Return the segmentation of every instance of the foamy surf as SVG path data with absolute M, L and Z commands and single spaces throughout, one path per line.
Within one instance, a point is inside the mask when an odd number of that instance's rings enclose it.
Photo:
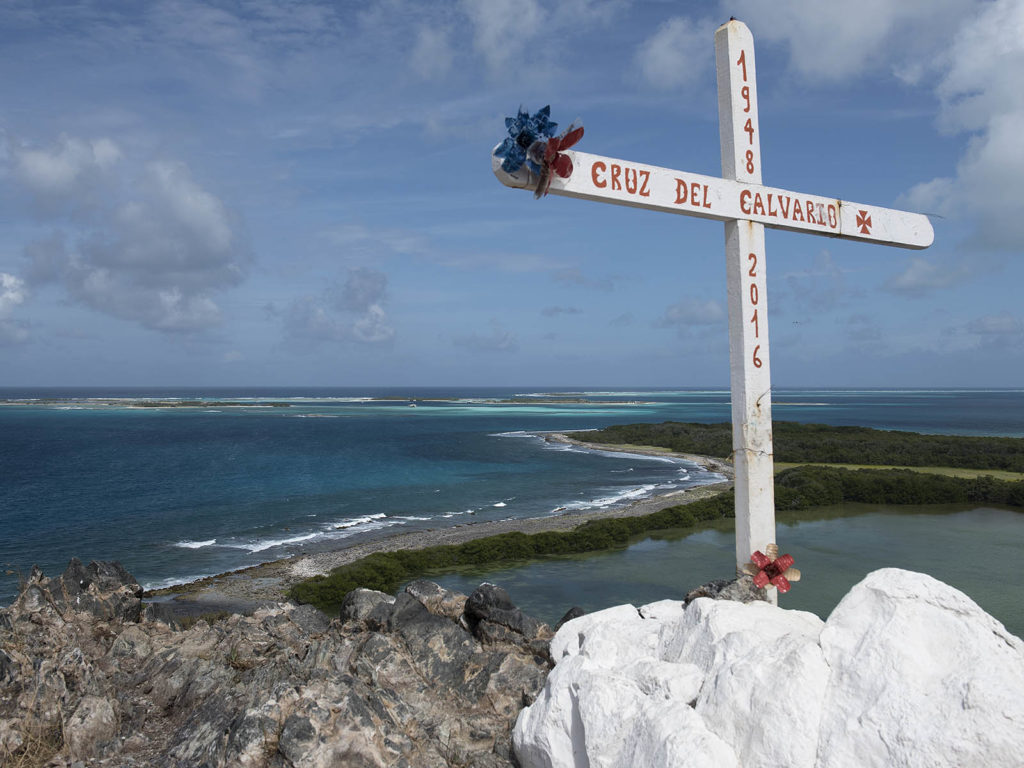
M 198 549 L 215 545 L 216 543 L 216 539 L 209 539 L 211 540 L 197 541 L 193 541 L 185 540 L 179 541 L 174 544 L 175 547 L 191 549 Z
M 377 513 L 356 518 L 349 519 L 334 523 L 329 524 L 330 529 L 335 530 L 340 530 L 362 526 L 365 526 L 379 520 L 382 520 L 388 516 L 384 513 Z
M 225 545 L 234 548 L 246 550 L 253 553 L 260 552 L 277 547 L 307 541 L 321 535 L 316 532 L 297 536 L 279 539 L 267 539 L 255 542 Z

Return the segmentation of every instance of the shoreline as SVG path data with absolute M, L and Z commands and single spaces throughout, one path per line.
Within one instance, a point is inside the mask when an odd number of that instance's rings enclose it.
M 515 531 L 529 534 L 550 531 L 570 530 L 586 522 L 598 519 L 643 516 L 671 506 L 689 503 L 715 495 L 732 487 L 733 467 L 728 463 L 712 457 L 678 453 L 647 447 L 592 443 L 576 440 L 560 432 L 539 433 L 545 440 L 597 450 L 684 459 L 713 472 L 725 475 L 726 480 L 641 499 L 621 508 L 566 512 L 558 515 L 465 523 L 453 526 L 392 534 L 319 553 L 296 555 L 156 590 L 146 590 L 146 601 L 166 604 L 177 615 L 192 615 L 214 611 L 246 612 L 267 604 L 287 601 L 286 593 L 294 584 L 317 575 L 325 575 L 334 569 L 375 553 L 462 543 L 473 540 Z

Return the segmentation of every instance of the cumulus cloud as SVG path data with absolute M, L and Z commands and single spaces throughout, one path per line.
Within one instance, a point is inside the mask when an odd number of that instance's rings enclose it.
M 699 80 L 705 80 L 714 59 L 708 43 L 716 25 L 708 21 L 695 22 L 683 17 L 675 17 L 663 23 L 653 35 L 641 45 L 636 54 L 636 63 L 644 80 L 653 87 L 669 90 L 687 86 Z
M 220 323 L 222 313 L 212 294 L 238 284 L 244 279 L 248 256 L 228 209 L 216 196 L 202 187 L 184 164 L 165 161 L 150 162 L 139 165 L 128 161 L 119 147 L 110 139 L 87 140 L 64 136 L 48 149 L 15 146 L 9 155 L 16 177 L 45 222 L 55 227 L 50 234 L 28 244 L 24 250 L 26 279 L 32 284 L 57 283 L 64 288 L 69 298 L 100 312 L 167 332 L 195 332 Z
M 27 288 L 23 280 L 9 273 L 0 272 L 0 345 L 14 344 L 25 341 L 28 337 L 28 332 L 24 325 L 11 317 L 14 308 L 24 303 L 28 295 Z
M 62 135 L 53 146 L 43 149 L 17 146 L 12 148 L 11 157 L 15 177 L 29 195 L 38 214 L 42 216 L 67 215 L 85 216 L 96 206 L 98 197 L 122 156 L 120 148 L 112 140 L 105 138 L 87 140 Z
M 681 301 L 666 308 L 662 316 L 655 321 L 654 326 L 660 328 L 675 328 L 681 337 L 687 335 L 699 328 L 723 324 L 727 319 L 727 313 L 720 303 L 711 299 L 702 299 L 694 297 L 686 297 Z
M 950 65 L 937 90 L 942 102 L 940 125 L 948 131 L 971 133 L 966 153 L 960 158 L 955 177 L 939 177 L 917 185 L 905 196 L 908 205 L 954 218 L 969 218 L 977 223 L 972 242 L 977 246 L 997 250 L 1019 250 L 1024 241 L 1024 217 L 1020 216 L 1019 201 L 1024 194 L 1024 145 L 1020 140 L 1020 126 L 1024 120 L 1024 90 L 1020 86 L 1019 72 L 1024 71 L 1024 3 L 1019 0 L 997 0 L 985 5 L 981 13 L 959 31 L 949 53 Z
M 723 6 L 723 15 L 735 15 L 750 26 L 758 40 L 779 42 L 788 45 L 791 68 L 810 81 L 834 81 L 886 68 L 905 80 L 915 80 L 941 57 L 948 29 L 954 28 L 979 4 L 974 0 L 861 0 L 856 5 L 842 6 L 817 0 L 788 0 L 784 3 L 765 3 L 758 0 L 734 0 Z
M 911 0 L 895 3 L 884 0 L 864 0 L 854 9 L 808 0 L 769 4 L 751 0 L 736 0 L 728 9 L 750 24 L 759 40 L 780 42 L 788 46 L 791 68 L 807 81 L 830 82 L 887 70 L 906 83 L 936 79 L 940 103 L 939 128 L 949 133 L 967 133 L 970 140 L 953 176 L 937 177 L 915 185 L 900 201 L 901 206 L 975 223 L 972 245 L 993 250 L 1018 250 L 1024 241 L 1024 217 L 1019 216 L 1019 201 L 1024 194 L 1024 144 L 1019 139 L 1019 127 L 1024 121 L 1024 94 L 1018 74 L 1024 70 L 1024 3 L 1019 0 Z
M 388 343 L 394 339 L 395 330 L 384 307 L 387 289 L 387 278 L 384 273 L 365 267 L 349 268 L 344 284 L 328 288 L 319 296 L 304 296 L 293 300 L 283 315 L 285 333 L 291 337 L 304 340 L 374 344 Z
M 499 321 L 492 319 L 489 323 L 489 332 L 476 332 L 466 335 L 458 336 L 453 339 L 453 344 L 465 348 L 472 352 L 495 353 L 510 353 L 518 350 L 518 340 L 516 335 L 502 325 Z

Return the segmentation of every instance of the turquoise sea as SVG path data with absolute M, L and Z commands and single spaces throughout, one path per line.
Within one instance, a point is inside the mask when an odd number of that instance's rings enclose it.
M 598 428 L 609 424 L 674 420 L 716 422 L 729 420 L 728 390 L 545 390 L 522 387 L 498 389 L 206 389 L 0 390 L 0 566 L 0 604 L 15 594 L 18 576 L 37 564 L 50 574 L 63 570 L 69 558 L 119 560 L 148 588 L 172 584 L 302 552 L 315 551 L 397 531 L 455 525 L 481 520 L 557 514 L 568 509 L 609 508 L 646 496 L 719 479 L 682 461 L 572 449 L 547 443 L 534 432 Z M 779 390 L 773 393 L 775 419 L 943 433 L 1024 436 L 1024 390 Z M 203 400 L 207 407 L 137 407 L 140 402 Z M 223 400 L 242 405 L 209 405 Z

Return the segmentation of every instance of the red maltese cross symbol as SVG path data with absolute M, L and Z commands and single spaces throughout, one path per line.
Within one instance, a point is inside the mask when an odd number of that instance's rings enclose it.
M 870 229 L 872 225 L 872 221 L 868 211 L 863 210 L 859 210 L 856 219 L 856 225 L 860 228 L 860 232 L 864 234 L 870 234 Z
M 766 554 L 759 551 L 754 552 L 749 563 L 742 568 L 745 573 L 752 576 L 756 587 L 762 588 L 769 584 L 778 588 L 780 592 L 787 592 L 790 588 L 790 582 L 799 581 L 801 577 L 800 570 L 793 568 L 794 558 L 788 554 L 779 556 L 777 545 L 773 543 L 766 546 Z

